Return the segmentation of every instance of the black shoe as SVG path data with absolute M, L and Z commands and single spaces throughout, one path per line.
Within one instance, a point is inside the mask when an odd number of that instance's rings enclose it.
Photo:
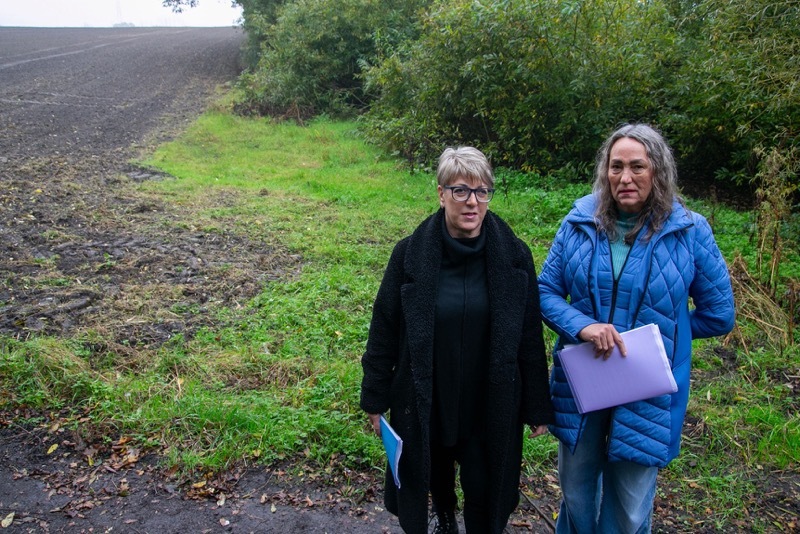
M 437 519 L 437 523 L 434 529 L 434 534 L 458 534 L 459 532 L 458 526 L 454 512 L 438 513 L 436 515 Z

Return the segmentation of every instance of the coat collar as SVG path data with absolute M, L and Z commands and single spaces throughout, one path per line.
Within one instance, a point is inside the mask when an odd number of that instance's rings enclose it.
M 442 258 L 443 240 L 441 229 L 444 217 L 444 210 L 440 209 L 421 223 L 410 237 L 408 246 L 404 261 L 404 270 L 411 280 L 428 288 L 435 290 Z M 487 270 L 499 273 L 504 270 L 519 267 L 508 261 L 515 255 L 511 249 L 512 240 L 516 239 L 510 228 L 498 217 L 492 211 L 487 211 L 483 224 L 482 232 L 486 237 Z
M 596 226 L 594 216 L 595 208 L 597 204 L 596 195 L 592 193 L 576 200 L 573 205 L 572 209 L 566 217 L 567 221 L 573 224 L 582 225 L 590 225 L 594 234 Z M 672 209 L 669 217 L 659 233 L 663 234 L 681 230 L 693 225 L 692 213 L 675 198 L 672 204 Z
M 404 280 L 402 290 L 402 305 L 408 328 L 409 345 L 420 366 L 415 374 L 419 379 L 432 372 L 433 331 L 436 297 L 443 248 L 441 226 L 444 213 L 441 209 L 422 223 L 410 237 L 404 260 Z M 525 288 L 530 291 L 530 282 L 522 256 L 518 252 L 517 239 L 510 228 L 498 217 L 489 211 L 484 219 L 484 231 L 486 235 L 486 263 L 492 335 L 492 353 L 498 357 L 508 351 L 503 346 L 504 340 L 512 340 L 517 337 L 507 330 L 522 326 L 527 299 L 519 291 Z

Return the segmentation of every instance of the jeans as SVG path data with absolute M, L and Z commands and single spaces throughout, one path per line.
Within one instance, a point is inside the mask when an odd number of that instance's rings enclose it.
M 569 533 L 589 534 L 597 532 L 606 534 L 627 533 L 634 534 L 651 532 L 651 520 L 658 468 L 644 466 L 631 462 L 608 462 L 606 452 L 611 409 L 586 414 L 584 428 L 573 455 L 561 442 L 559 446 L 558 468 L 563 497 L 556 527 L 556 534 Z

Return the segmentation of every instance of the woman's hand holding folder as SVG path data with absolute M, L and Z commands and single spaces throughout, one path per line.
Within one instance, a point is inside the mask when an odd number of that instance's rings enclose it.
M 627 356 L 627 350 L 622 338 L 613 325 L 605 323 L 594 323 L 582 329 L 578 335 L 579 339 L 585 342 L 589 342 L 594 345 L 596 358 L 602 356 L 606 361 L 611 355 L 615 347 L 618 346 L 620 352 L 623 357 Z

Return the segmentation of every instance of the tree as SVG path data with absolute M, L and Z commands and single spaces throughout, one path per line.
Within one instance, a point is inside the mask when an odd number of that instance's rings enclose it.
M 186 8 L 192 8 L 198 6 L 198 0 L 162 0 L 162 5 L 165 7 L 170 7 L 176 12 L 182 12 Z M 233 4 L 238 3 L 234 1 Z

